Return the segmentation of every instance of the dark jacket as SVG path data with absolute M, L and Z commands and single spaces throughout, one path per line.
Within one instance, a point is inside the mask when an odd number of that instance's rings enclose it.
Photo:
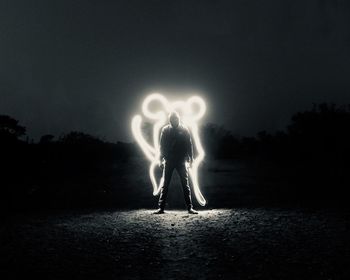
M 192 142 L 191 135 L 188 129 L 184 126 L 180 124 L 177 128 L 174 128 L 169 124 L 162 128 L 161 132 L 160 141 L 160 160 L 164 159 L 167 161 L 172 161 L 177 162 L 184 161 L 193 160 L 193 147 Z

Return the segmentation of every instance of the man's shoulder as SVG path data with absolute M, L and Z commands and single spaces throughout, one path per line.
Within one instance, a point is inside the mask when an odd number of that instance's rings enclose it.
M 161 130 L 162 133 L 164 133 L 170 130 L 171 129 L 171 125 L 170 124 L 166 124 L 168 125 L 163 126 Z
M 171 131 L 173 129 L 171 125 L 172 124 L 166 124 L 168 125 L 163 126 L 161 130 L 162 133 L 165 133 Z M 187 128 L 188 127 L 182 124 L 180 124 L 178 128 L 179 131 L 187 133 L 190 133 L 189 129 Z
M 190 133 L 190 132 L 187 126 L 186 126 L 182 124 L 181 125 L 180 129 L 184 132 L 186 133 Z

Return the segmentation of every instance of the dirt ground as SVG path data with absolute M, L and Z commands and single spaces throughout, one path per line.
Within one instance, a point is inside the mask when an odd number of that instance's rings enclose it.
M 10 220 L 4 221 L 1 226 L 1 279 L 23 279 L 22 276 L 51 279 L 216 279 L 350 279 L 350 229 L 349 214 L 340 214 L 335 212 L 282 209 L 219 209 L 200 211 L 200 215 L 189 215 L 184 211 L 177 210 L 169 211 L 163 215 L 152 215 L 150 210 L 78 212 L 63 212 L 59 213 L 18 215 Z

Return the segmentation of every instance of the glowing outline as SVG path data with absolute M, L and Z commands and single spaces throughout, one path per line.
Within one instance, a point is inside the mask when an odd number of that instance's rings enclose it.
M 132 118 L 131 126 L 133 135 L 135 139 L 148 159 L 151 163 L 149 170 L 149 174 L 153 188 L 153 195 L 155 196 L 159 194 L 164 180 L 164 171 L 159 183 L 158 185 L 155 175 L 155 170 L 159 163 L 159 136 L 161 128 L 166 124 L 168 114 L 175 109 L 182 117 L 182 122 L 190 131 L 192 135 L 193 144 L 198 153 L 197 157 L 193 160 L 192 166 L 187 166 L 188 168 L 195 196 L 199 204 L 202 206 L 206 206 L 206 201 L 200 190 L 198 180 L 198 169 L 201 162 L 204 159 L 205 153 L 200 140 L 197 122 L 205 115 L 206 107 L 204 100 L 198 96 L 192 96 L 186 101 L 180 101 L 170 102 L 162 95 L 158 93 L 153 93 L 146 97 L 142 105 L 142 113 L 149 119 L 154 121 L 153 132 L 153 146 L 148 143 L 142 135 L 141 125 L 142 123 L 142 116 L 137 115 Z M 149 108 L 150 103 L 158 101 L 164 109 L 153 113 Z M 194 115 L 193 105 L 199 106 L 199 111 Z

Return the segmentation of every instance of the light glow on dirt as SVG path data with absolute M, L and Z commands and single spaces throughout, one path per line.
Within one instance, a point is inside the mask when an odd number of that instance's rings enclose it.
M 175 111 L 179 113 L 182 122 L 191 132 L 194 149 L 197 149 L 197 155 L 193 161 L 192 166 L 187 165 L 195 196 L 199 204 L 203 206 L 206 205 L 206 201 L 200 190 L 198 179 L 198 169 L 200 164 L 204 158 L 205 152 L 201 143 L 198 131 L 198 121 L 205 115 L 206 109 L 206 105 L 203 99 L 198 96 L 193 96 L 185 101 L 180 100 L 172 102 L 168 101 L 166 97 L 158 93 L 153 93 L 146 97 L 142 105 L 142 113 L 149 121 L 153 122 L 153 145 L 149 144 L 142 134 L 142 123 L 143 119 L 141 115 L 136 115 L 132 118 L 132 122 L 131 126 L 133 135 L 135 139 L 150 162 L 149 175 L 152 183 L 154 196 L 158 195 L 164 180 L 164 172 L 158 183 L 155 174 L 156 169 L 159 165 L 160 149 L 159 144 L 160 130 L 167 122 L 167 117 L 170 112 Z M 160 109 L 155 110 L 151 110 L 151 104 L 153 108 L 156 103 Z

